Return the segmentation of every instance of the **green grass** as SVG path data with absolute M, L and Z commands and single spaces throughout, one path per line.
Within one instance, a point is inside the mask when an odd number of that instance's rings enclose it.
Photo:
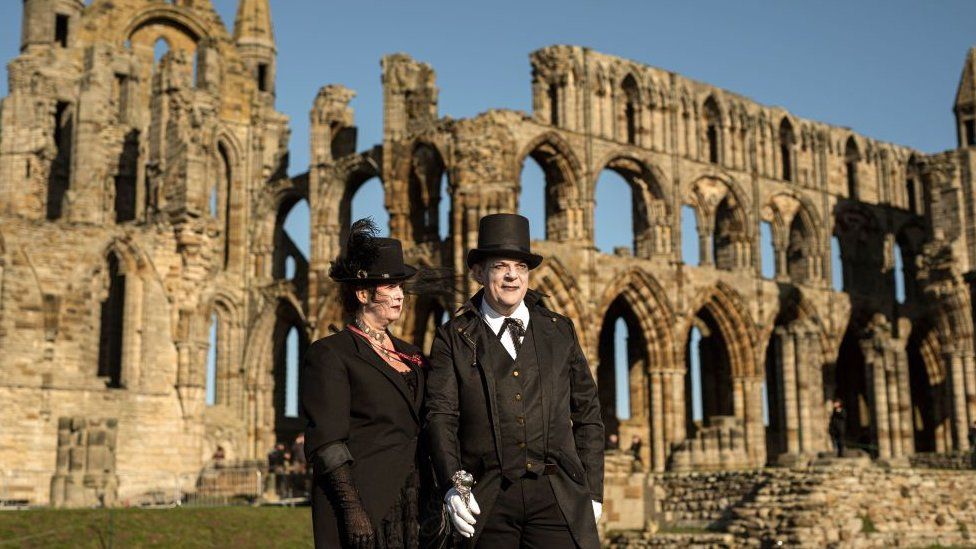
M 41 510 L 0 512 L 0 548 L 25 547 L 80 548 L 179 547 L 183 548 L 230 547 L 237 549 L 256 547 L 312 547 L 311 514 L 309 507 L 290 508 L 220 507 L 208 508 L 86 510 Z
M 861 521 L 862 525 L 861 532 L 869 534 L 872 533 L 877 533 L 878 531 L 875 525 L 869 516 L 865 515 L 861 515 Z

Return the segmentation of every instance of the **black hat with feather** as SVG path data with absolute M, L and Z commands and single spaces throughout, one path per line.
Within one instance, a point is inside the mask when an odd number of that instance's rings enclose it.
M 397 239 L 377 237 L 378 228 L 370 218 L 365 218 L 352 223 L 344 251 L 331 265 L 329 276 L 335 281 L 347 283 L 363 283 L 368 284 L 397 282 L 405 280 L 413 276 L 418 270 L 404 262 L 401 242 Z

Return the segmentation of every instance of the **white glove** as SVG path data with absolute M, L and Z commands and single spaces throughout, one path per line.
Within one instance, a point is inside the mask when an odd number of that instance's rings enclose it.
M 599 522 L 602 515 L 602 509 L 603 503 L 593 500 L 592 503 L 593 511 L 595 519 L 595 522 Z
M 447 492 L 444 499 L 445 503 L 445 507 L 450 517 L 456 531 L 464 537 L 469 538 L 474 534 L 476 520 L 473 515 L 477 515 L 481 512 L 473 493 L 469 497 L 467 506 L 462 497 L 455 488 L 451 487 Z

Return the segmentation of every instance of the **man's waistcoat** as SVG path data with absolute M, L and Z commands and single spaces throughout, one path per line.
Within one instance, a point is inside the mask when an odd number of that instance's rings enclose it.
M 511 480 L 516 480 L 528 472 L 542 473 L 546 454 L 544 438 L 540 372 L 537 357 L 533 326 L 530 322 L 517 357 L 514 361 L 497 337 L 491 338 L 492 369 L 496 382 L 496 395 L 501 442 L 502 475 Z

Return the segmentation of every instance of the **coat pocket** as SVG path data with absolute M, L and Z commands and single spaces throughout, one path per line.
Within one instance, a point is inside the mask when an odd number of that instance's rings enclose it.
M 557 450 L 555 456 L 558 463 L 570 479 L 581 485 L 585 485 L 586 479 L 582 465 L 575 459 L 574 459 L 561 450 Z

